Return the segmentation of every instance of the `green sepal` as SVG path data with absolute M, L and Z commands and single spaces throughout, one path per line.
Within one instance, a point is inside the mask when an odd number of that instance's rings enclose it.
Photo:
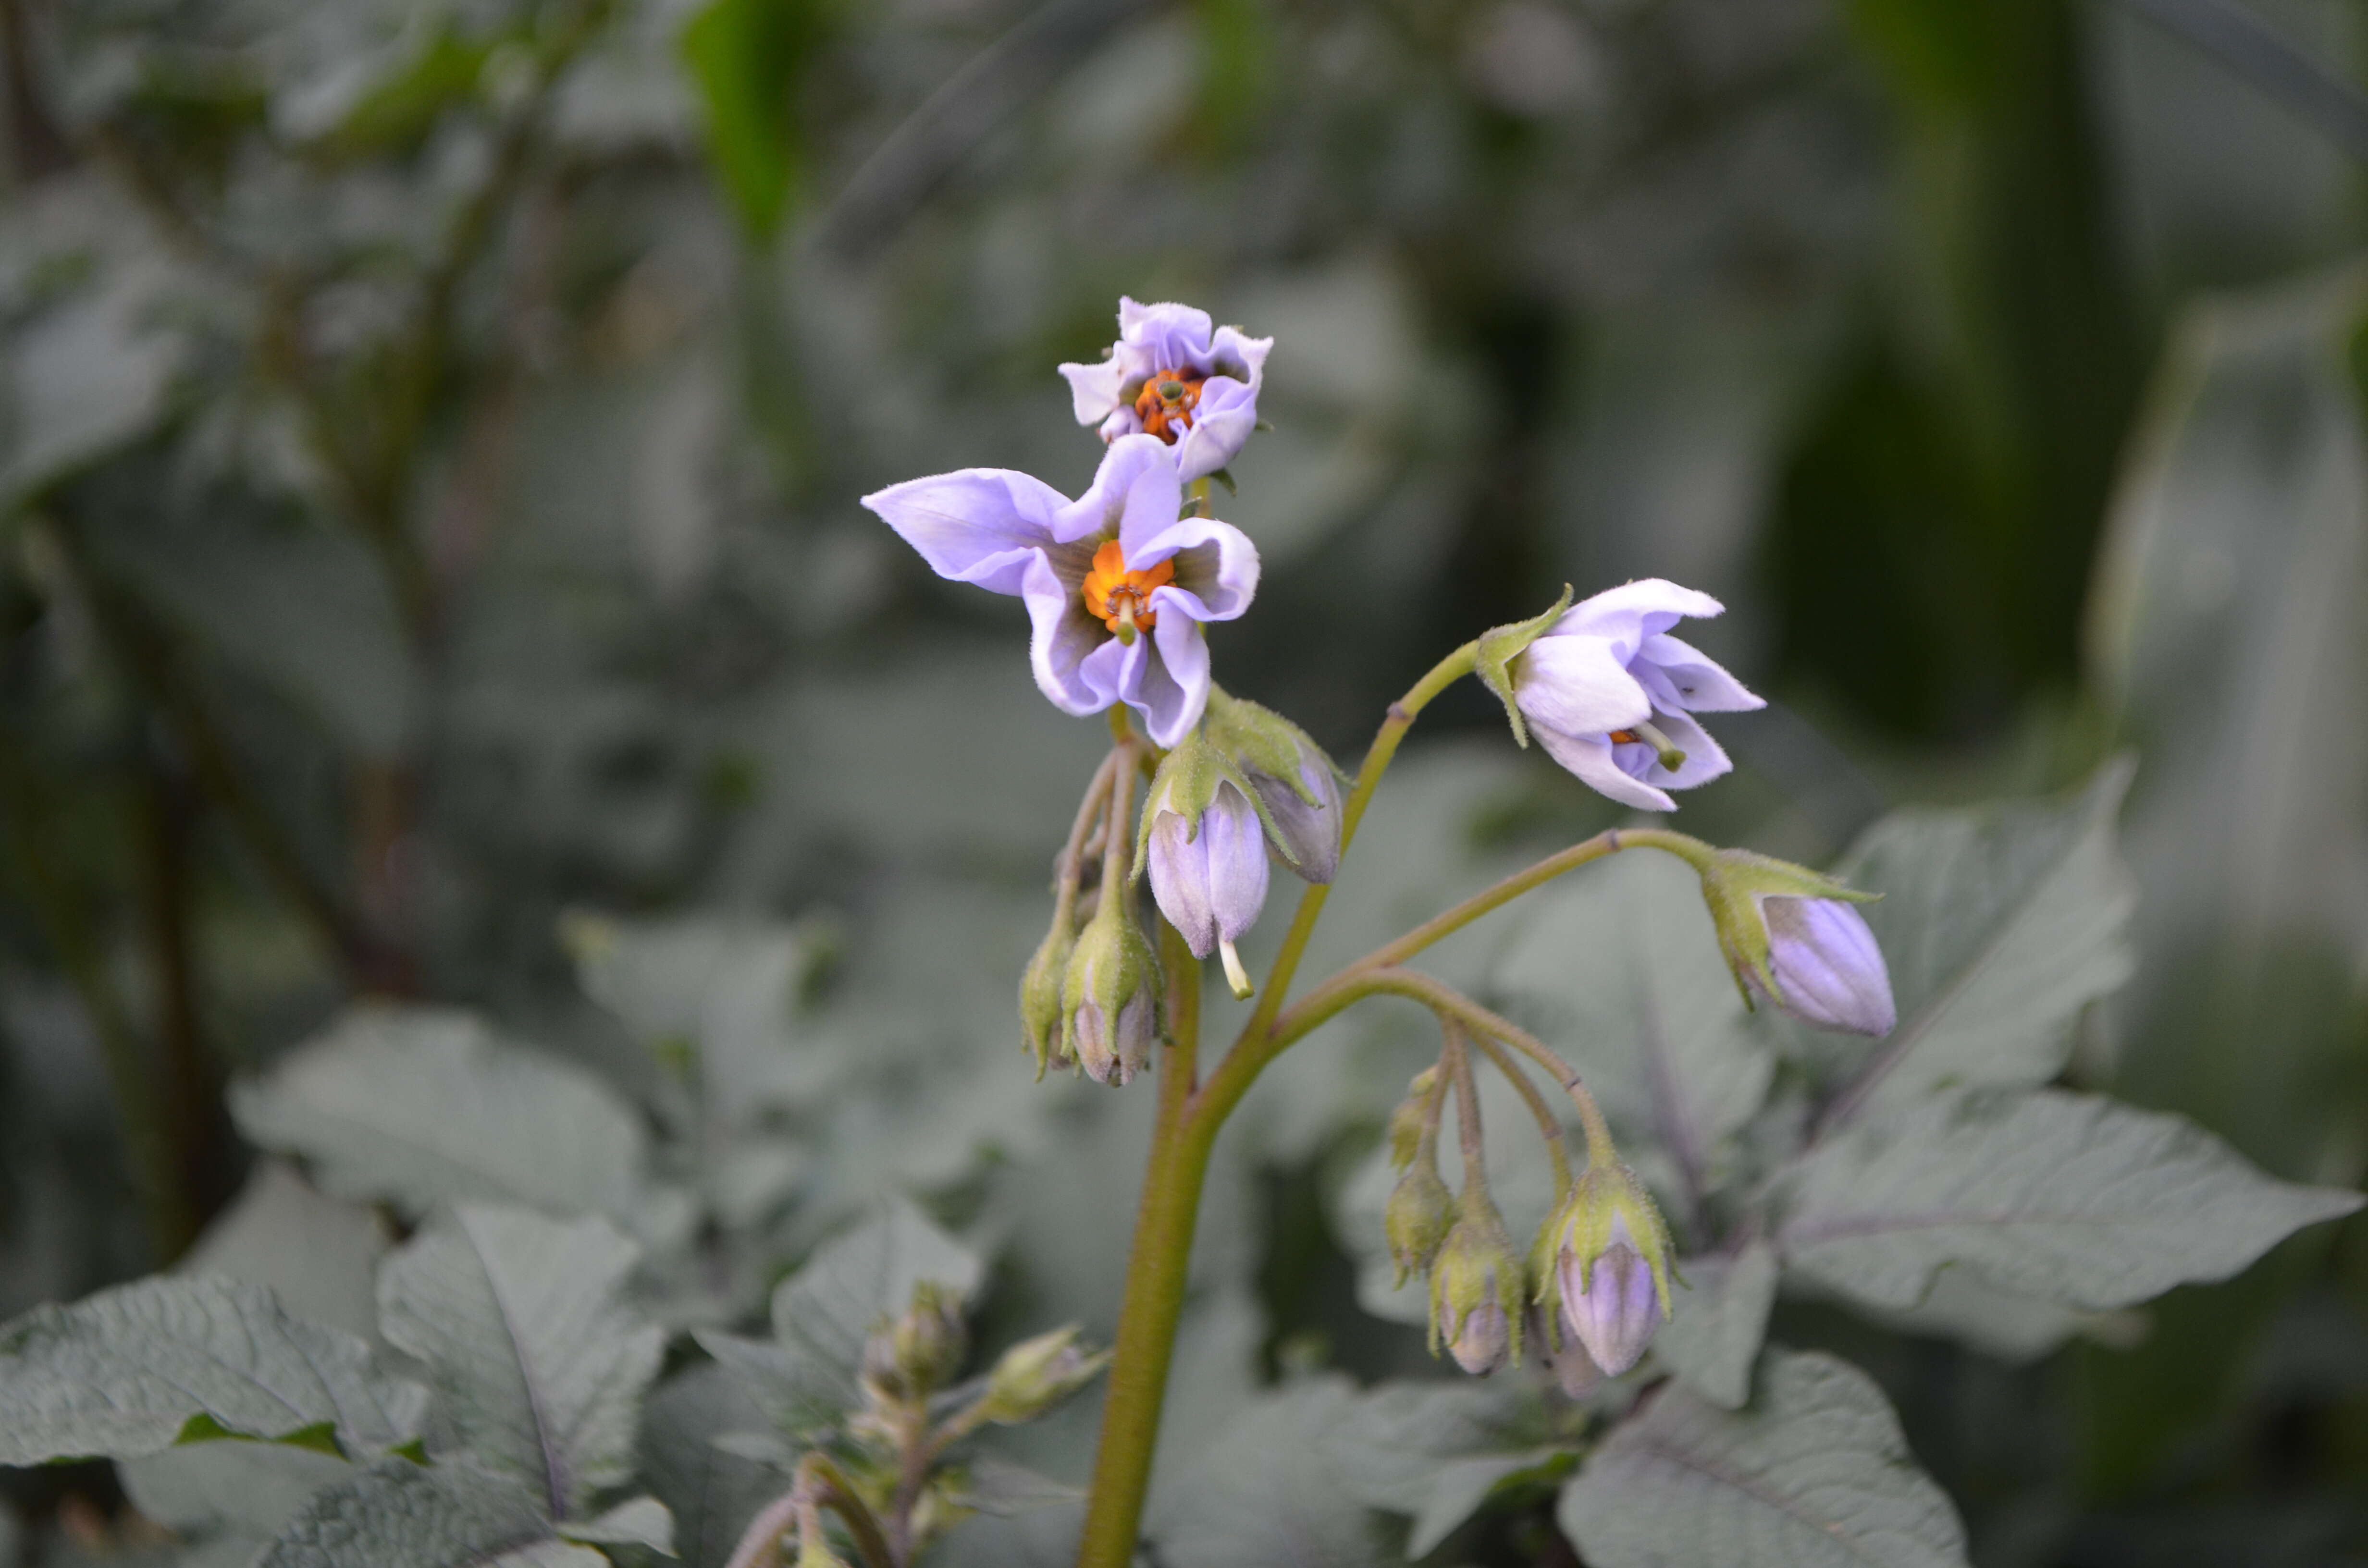
M 1686 1283 L 1676 1269 L 1672 1236 L 1656 1204 L 1625 1162 L 1591 1163 L 1542 1230 L 1531 1256 L 1538 1278 L 1533 1299 L 1551 1312 L 1560 1312 L 1559 1272 L 1555 1265 L 1565 1249 L 1580 1260 L 1582 1289 L 1590 1286 L 1592 1267 L 1611 1242 L 1615 1219 L 1625 1218 L 1628 1235 L 1652 1272 L 1664 1319 L 1672 1312 L 1672 1283 Z
M 1231 783 L 1255 812 L 1269 844 L 1281 844 L 1281 833 L 1253 786 L 1234 759 L 1208 739 L 1205 726 L 1194 731 L 1167 754 L 1155 774 L 1138 818 L 1131 881 L 1138 884 L 1146 874 L 1149 833 L 1155 816 L 1162 811 L 1172 811 L 1192 823 L 1190 837 L 1197 837 L 1201 821 L 1222 784 Z M 1282 852 L 1294 868 L 1298 862 L 1286 847 Z
M 1508 1337 L 1507 1360 L 1517 1363 L 1521 1357 L 1524 1307 L 1529 1291 L 1525 1264 L 1514 1248 L 1499 1212 L 1486 1193 L 1467 1188 L 1461 1199 L 1460 1213 L 1442 1242 L 1432 1263 L 1429 1331 L 1430 1349 L 1435 1356 L 1441 1346 L 1440 1306 L 1450 1307 L 1460 1332 L 1474 1309 L 1492 1301 L 1506 1314 Z
M 1530 645 L 1549 631 L 1574 601 L 1574 587 L 1566 584 L 1559 598 L 1548 610 L 1536 617 L 1492 629 L 1478 638 L 1474 666 L 1474 674 L 1503 704 L 1518 744 L 1525 748 L 1530 744 L 1525 722 L 1517 706 L 1510 665 Z
M 1772 973 L 1770 936 L 1758 901 L 1764 896 L 1797 896 L 1861 903 L 1877 901 L 1883 895 L 1859 890 L 1798 865 L 1746 850 L 1728 848 L 1714 850 L 1699 865 L 1703 898 L 1713 923 L 1718 943 L 1748 1009 L 1756 1011 L 1756 997 L 1746 975 L 1758 982 L 1770 997 L 1782 994 Z
M 1212 683 L 1203 729 L 1213 744 L 1230 755 L 1246 770 L 1266 774 L 1284 781 L 1305 804 L 1320 807 L 1324 801 L 1301 778 L 1300 767 L 1305 756 L 1314 756 L 1345 785 L 1349 777 L 1306 733 L 1275 711 L 1253 701 L 1233 697 Z

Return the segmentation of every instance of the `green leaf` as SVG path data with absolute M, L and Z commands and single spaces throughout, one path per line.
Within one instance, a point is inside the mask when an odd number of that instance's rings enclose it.
M 2126 980 L 2135 961 L 2127 930 L 2135 894 L 2116 846 L 2112 824 L 2132 770 L 2123 763 L 2106 768 L 2078 797 L 2058 803 L 2018 803 L 1969 812 L 1903 812 L 1878 823 L 1837 869 L 1841 880 L 1883 896 L 1859 907 L 1885 954 L 1901 1019 L 1828 1115 L 1841 1121 L 1871 1104 L 1901 1104 L 1942 1085 L 2034 1086 L 2055 1077 L 2067 1059 L 2080 1010 Z
M 476 1465 L 526 1485 L 556 1519 L 584 1516 L 598 1494 L 629 1482 L 640 1403 L 663 1356 L 665 1335 L 620 1306 L 615 1296 L 639 1257 L 634 1245 L 598 1217 L 561 1223 L 524 1210 L 465 1205 L 393 1255 L 381 1275 L 380 1294 L 384 1332 L 391 1342 L 426 1364 L 437 1394 L 438 1446 L 466 1454 Z
M 1357 1401 L 1350 1418 L 1329 1428 L 1325 1436 L 1331 1467 L 1343 1489 L 1371 1507 L 1415 1516 L 1406 1555 L 1425 1556 L 1482 1506 L 1497 1488 L 1521 1480 L 1554 1482 L 1573 1462 L 1575 1433 L 1559 1433 L 1536 1386 L 1508 1378 L 1485 1383 L 1461 1381 L 1386 1383 Z
M 403 1441 L 417 1430 L 425 1394 L 416 1385 L 388 1380 L 373 1369 L 367 1345 L 349 1335 L 286 1316 L 267 1290 L 209 1277 L 148 1279 L 97 1294 L 72 1305 L 44 1305 L 0 1328 L 0 1465 L 28 1465 L 83 1457 L 136 1458 L 170 1449 L 198 1418 L 226 1433 L 265 1439 L 288 1437 L 329 1422 L 347 1454 L 372 1455 Z
M 901 1312 L 909 1304 L 915 1285 L 929 1279 L 966 1298 L 975 1293 L 984 1275 L 983 1260 L 945 1233 L 910 1204 L 900 1200 L 886 1204 L 873 1218 L 827 1243 L 775 1292 L 770 1310 L 776 1339 L 782 1349 L 824 1369 L 846 1404 L 856 1396 L 855 1374 L 868 1334 L 881 1319 Z
M 1762 1358 L 1752 1402 L 1739 1414 L 1721 1410 L 1676 1382 L 1665 1386 L 1612 1432 L 1563 1492 L 1557 1518 L 1593 1568 L 1958 1568 L 1966 1562 L 1964 1532 L 1948 1497 L 1912 1460 L 1894 1415 L 1872 1379 L 1832 1356 L 1771 1350 Z
M 1575 1064 L 1648 1176 L 1694 1197 L 1719 1183 L 1721 1145 L 1759 1108 L 1773 1073 L 1774 1058 L 1753 1030 L 1724 960 L 1695 871 L 1670 857 L 1638 849 L 1574 872 L 1523 900 L 1517 927 L 1499 955 L 1492 977 L 1519 1014 Z M 1667 1165 L 1644 1157 L 1656 1150 Z
M 363 1007 L 349 1013 L 324 1035 L 285 1058 L 262 1081 L 233 1085 L 230 1104 L 242 1131 L 258 1145 L 304 1156 L 324 1189 L 343 1197 L 388 1200 L 415 1215 L 444 1203 L 476 1199 L 509 1199 L 559 1211 L 594 1211 L 629 1221 L 643 1209 L 645 1135 L 638 1117 L 602 1080 L 570 1063 L 508 1043 L 469 1015 L 438 1009 Z
M 418 1466 L 392 1460 L 314 1498 L 256 1561 L 256 1568 L 607 1568 L 599 1551 L 562 1540 L 538 1509 L 533 1495 L 512 1480 L 461 1465 Z
M 563 921 L 562 935 L 575 957 L 580 986 L 660 1058 L 686 1044 L 692 1048 L 701 1096 L 715 1113 L 746 1119 L 814 1096 L 826 1064 L 800 1048 L 790 1026 L 798 997 L 828 942 L 814 925 L 759 924 L 703 917 L 640 921 L 576 914 Z
M 268 1541 L 316 1494 L 354 1476 L 357 1469 L 341 1458 L 308 1448 L 276 1442 L 219 1441 L 181 1445 L 141 1459 L 119 1461 L 118 1470 L 128 1496 L 143 1516 L 187 1537 L 233 1533 Z
M 785 1488 L 787 1479 L 769 1464 L 749 1460 L 716 1445 L 716 1437 L 762 1426 L 766 1413 L 749 1397 L 740 1376 L 725 1365 L 704 1362 L 665 1382 L 648 1400 L 642 1423 L 638 1472 L 644 1484 L 672 1513 L 675 1550 L 687 1568 L 725 1568 L 749 1518 Z
M 1943 1265 L 1962 1264 L 1998 1290 L 2099 1311 L 2142 1301 L 2180 1283 L 2227 1278 L 2299 1227 L 2353 1212 L 2363 1201 L 2358 1193 L 2289 1185 L 2263 1176 L 2214 1137 L 2180 1118 L 2140 1110 L 2105 1098 L 2048 1089 L 2022 1095 L 1971 1094 L 1938 1096 L 1902 1114 L 1858 1124 L 1792 1166 L 1777 1239 L 1788 1267 L 1856 1299 L 1896 1309 L 1916 1305 Z
M 1203 1451 L 1198 1461 L 1154 1498 L 1145 1533 L 1157 1546 L 1157 1560 L 1175 1568 L 1367 1568 L 1379 1558 L 1375 1531 L 1363 1505 L 1345 1488 L 1331 1460 L 1330 1436 L 1354 1416 L 1360 1402 L 1345 1378 L 1326 1377 L 1300 1383 L 1251 1403 Z
M 1752 1368 L 1759 1354 L 1776 1292 L 1780 1270 L 1775 1250 L 1763 1241 L 1755 1241 L 1732 1256 L 1706 1256 L 1685 1259 L 1681 1270 L 1691 1286 L 1678 1293 L 1671 1318 L 1653 1342 L 1653 1354 L 1695 1393 L 1723 1409 L 1739 1409 L 1748 1399 Z
M 680 44 L 704 108 L 710 154 L 721 181 L 750 233 L 763 239 L 777 228 L 799 186 L 804 155 L 796 110 L 797 80 L 825 32 L 830 7 L 819 0 L 711 0 L 684 28 Z
M 389 1228 L 377 1210 L 363 1205 L 327 1198 L 313 1190 L 286 1161 L 259 1159 L 236 1200 L 210 1225 L 175 1271 L 213 1274 L 268 1288 L 287 1311 L 305 1320 L 371 1339 L 377 1334 L 375 1283 L 378 1266 L 393 1243 Z
M 561 1524 L 557 1528 L 564 1539 L 580 1543 L 598 1545 L 640 1546 L 667 1557 L 675 1556 L 673 1518 L 667 1506 L 655 1497 L 643 1495 L 619 1504 L 589 1521 Z

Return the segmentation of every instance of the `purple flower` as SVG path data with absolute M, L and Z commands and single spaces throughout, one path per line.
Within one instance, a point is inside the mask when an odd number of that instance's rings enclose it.
M 1074 503 L 1029 475 L 1007 470 L 972 469 L 894 484 L 863 499 L 942 576 L 1023 598 L 1032 619 L 1031 661 L 1039 687 L 1063 711 L 1085 716 L 1121 700 L 1141 715 L 1155 744 L 1172 747 L 1201 721 L 1211 682 L 1203 622 L 1237 619 L 1251 603 L 1260 573 L 1257 549 L 1243 532 L 1224 522 L 1178 516 L 1182 489 L 1172 453 L 1153 436 L 1125 436 L 1112 442 L 1089 489 Z
M 1145 835 L 1148 874 L 1159 910 L 1184 938 L 1195 957 L 1204 959 L 1222 947 L 1228 982 L 1237 995 L 1247 995 L 1248 981 L 1233 946 L 1257 920 L 1269 889 L 1269 867 L 1264 830 L 1255 805 L 1234 781 L 1221 778 L 1210 788 L 1204 808 L 1179 798 L 1176 779 L 1156 791 L 1146 808 Z
M 1588 785 L 1611 798 L 1643 810 L 1674 810 L 1668 790 L 1691 788 L 1731 770 L 1723 750 L 1690 715 L 1695 711 L 1748 710 L 1765 705 L 1712 660 L 1668 632 L 1682 618 L 1717 616 L 1724 608 L 1714 598 L 1658 578 L 1617 586 L 1575 605 L 1511 664 L 1515 704 L 1547 753 Z
M 1624 1216 L 1616 1214 L 1611 1220 L 1609 1243 L 1589 1260 L 1565 1243 L 1557 1258 L 1558 1286 L 1565 1322 L 1603 1374 L 1617 1376 L 1636 1365 L 1664 1317 L 1661 1291 L 1650 1264 L 1637 1246 Z
M 1772 894 L 1756 900 L 1768 935 L 1768 963 L 1775 986 L 1765 986 L 1753 968 L 1743 969 L 1745 983 L 1784 1011 L 1816 1027 L 1876 1037 L 1888 1035 L 1896 1025 L 1896 1011 L 1884 960 L 1870 926 L 1851 903 L 1836 899 Z
M 1171 302 L 1144 306 L 1122 297 L 1119 313 L 1121 335 L 1104 360 L 1094 364 L 1064 363 L 1059 369 L 1070 383 L 1077 422 L 1099 426 L 1106 442 L 1145 432 L 1176 448 L 1180 476 L 1190 482 L 1228 466 L 1254 431 L 1264 363 L 1273 339 L 1247 337 L 1235 326 L 1213 327 L 1204 311 Z

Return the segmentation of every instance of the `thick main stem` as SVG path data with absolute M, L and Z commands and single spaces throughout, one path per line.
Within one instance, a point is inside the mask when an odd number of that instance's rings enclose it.
M 1160 925 L 1163 961 L 1172 983 L 1168 1001 L 1171 1043 L 1163 1055 L 1152 1152 L 1145 1170 L 1111 1366 L 1107 1380 L 1103 1421 L 1078 1560 L 1081 1568 L 1126 1568 L 1133 1563 L 1175 1338 L 1184 1301 L 1190 1250 L 1210 1146 L 1189 1136 L 1188 1116 L 1197 1073 L 1201 967 L 1179 935 L 1163 920 Z

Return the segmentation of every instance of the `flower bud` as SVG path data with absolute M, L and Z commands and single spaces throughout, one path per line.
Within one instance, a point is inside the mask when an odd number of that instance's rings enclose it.
M 1526 1274 L 1493 1204 L 1484 1196 L 1474 1201 L 1468 1192 L 1463 1209 L 1433 1261 L 1431 1276 L 1431 1344 L 1434 1354 L 1443 1341 L 1460 1366 L 1470 1374 L 1484 1375 L 1519 1356 Z
M 1431 1126 L 1431 1100 L 1439 1078 L 1437 1065 L 1424 1070 L 1411 1080 L 1407 1097 L 1394 1109 L 1388 1126 L 1389 1158 L 1393 1168 L 1404 1170 L 1419 1153 Z
M 1884 960 L 1871 930 L 1852 905 L 1875 897 L 1791 864 L 1737 849 L 1712 853 L 1701 874 L 1721 948 L 1748 1000 L 1761 998 L 1813 1027 L 1880 1037 L 1896 1028 L 1896 1011 Z
M 1542 1365 L 1566 1398 L 1584 1399 L 1603 1382 L 1604 1375 L 1577 1337 L 1565 1337 L 1557 1333 L 1557 1319 L 1532 1304 L 1526 1317 L 1527 1332 L 1536 1347 Z
M 1206 725 L 1211 741 L 1233 759 L 1255 791 L 1262 807 L 1276 858 L 1309 882 L 1329 883 L 1336 873 L 1341 851 L 1343 808 L 1339 772 L 1326 754 L 1297 726 L 1260 705 L 1235 698 L 1212 686 Z
M 1590 1165 L 1548 1225 L 1554 1258 L 1553 1274 L 1539 1282 L 1540 1301 L 1556 1294 L 1563 1322 L 1603 1374 L 1616 1376 L 1634 1367 L 1669 1311 L 1669 1238 L 1658 1209 L 1624 1165 Z
M 1077 939 L 1065 909 L 1057 917 L 1023 974 L 1019 995 L 1023 1051 L 1035 1058 L 1037 1078 L 1041 1081 L 1049 1063 L 1063 1051 L 1061 1036 L 1064 983 L 1068 963 Z
M 1140 826 L 1139 870 L 1147 870 L 1158 907 L 1197 958 L 1222 951 L 1229 982 L 1237 996 L 1249 994 L 1248 981 L 1232 945 L 1256 922 L 1267 893 L 1269 875 L 1262 813 L 1246 779 L 1205 738 L 1196 733 L 1171 750 L 1153 781 Z
M 1410 1274 L 1429 1270 L 1456 1218 L 1454 1198 L 1437 1170 L 1434 1159 L 1425 1156 L 1413 1161 L 1391 1193 L 1384 1210 L 1384 1234 L 1395 1269 L 1395 1286 L 1402 1286 Z
M 864 1349 L 863 1369 L 866 1379 L 890 1397 L 902 1401 L 920 1401 L 950 1381 L 958 1370 L 969 1346 L 961 1297 L 932 1280 L 917 1281 L 906 1312 L 872 1333 Z
M 982 1419 L 1002 1425 L 1017 1425 L 1036 1419 L 1078 1391 L 1099 1374 L 1110 1359 L 1110 1351 L 1087 1354 L 1077 1346 L 1078 1327 L 1070 1325 L 1026 1340 L 1007 1350 L 995 1364 L 977 1413 Z
M 1110 1086 L 1122 1085 L 1145 1066 L 1160 1028 L 1160 968 L 1156 955 L 1141 932 L 1124 897 L 1108 896 L 1079 937 L 1066 966 L 1063 992 L 1064 1028 L 1061 1050 L 1078 1062 L 1087 1075 Z

